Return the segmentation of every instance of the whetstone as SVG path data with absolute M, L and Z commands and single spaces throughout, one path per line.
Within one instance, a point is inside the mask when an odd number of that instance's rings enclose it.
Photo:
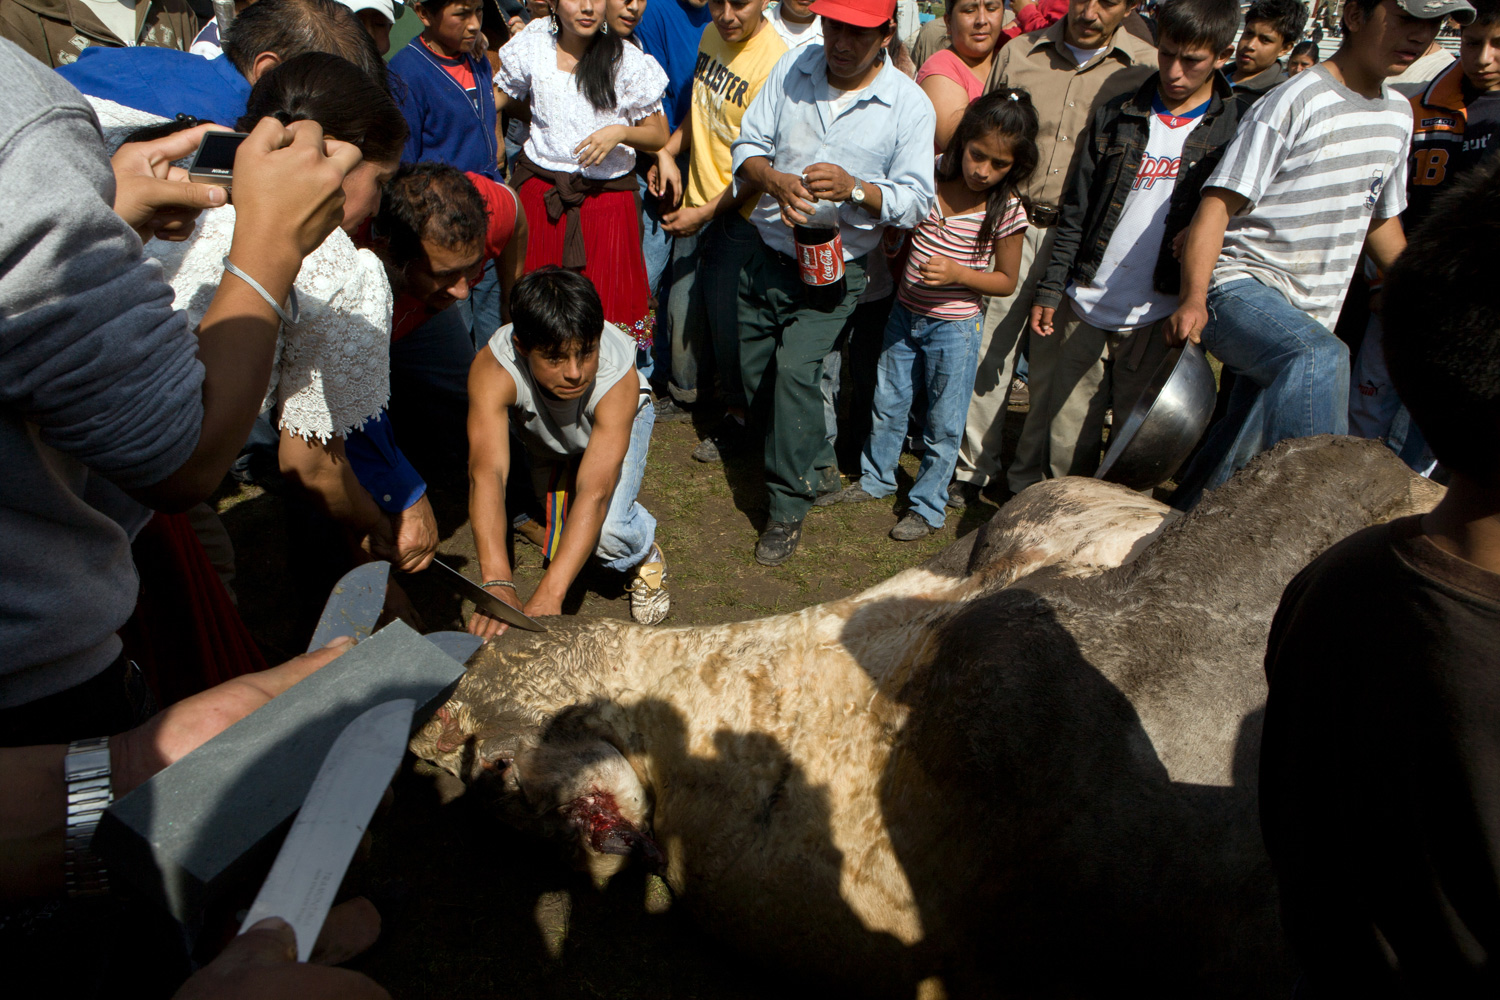
M 111 877 L 160 902 L 178 921 L 190 926 L 226 887 L 257 867 L 268 867 L 284 834 L 284 826 L 299 809 L 330 747 L 348 723 L 371 707 L 396 698 L 412 698 L 418 706 L 413 726 L 421 726 L 464 672 L 464 666 L 398 620 L 306 678 L 114 803 L 104 814 L 92 843 L 106 863 Z

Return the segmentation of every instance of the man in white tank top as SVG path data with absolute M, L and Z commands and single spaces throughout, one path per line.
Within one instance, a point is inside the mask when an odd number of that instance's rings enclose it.
M 654 539 L 656 520 L 636 500 L 644 471 L 654 415 L 647 384 L 634 365 L 634 340 L 605 321 L 597 292 L 589 279 L 558 267 L 544 267 L 518 280 L 509 301 L 513 324 L 501 327 L 473 362 L 469 377 L 470 515 L 485 589 L 530 616 L 560 615 L 565 594 L 591 555 L 609 569 L 630 573 L 631 617 L 643 624 L 658 624 L 670 608 L 664 559 Z M 534 594 L 523 605 L 513 583 L 506 543 L 510 522 L 504 505 L 513 440 L 524 446 L 534 486 L 545 507 L 547 568 Z M 507 626 L 477 610 L 468 623 L 469 632 L 486 638 L 502 633 Z

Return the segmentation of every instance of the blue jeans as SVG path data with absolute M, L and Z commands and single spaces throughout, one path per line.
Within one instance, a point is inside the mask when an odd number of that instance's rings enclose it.
M 665 299 L 670 281 L 668 267 L 672 259 L 674 238 L 662 228 L 660 204 L 657 198 L 649 192 L 644 175 L 638 175 L 641 208 L 640 219 L 643 255 L 649 286 L 659 305 L 658 317 L 664 310 L 659 307 Z M 656 343 L 651 350 L 641 350 L 637 352 L 636 367 L 649 378 L 654 374 L 656 348 L 661 342 L 661 334 L 658 330 Z
M 910 508 L 936 529 L 944 524 L 948 485 L 953 476 L 964 431 L 968 405 L 974 389 L 984 314 L 961 320 L 942 319 L 915 313 L 897 301 L 891 308 L 878 365 L 873 408 L 873 428 L 861 458 L 861 488 L 875 497 L 889 496 L 896 490 L 896 472 L 917 382 L 924 385 L 927 399 L 923 430 L 924 451 L 916 481 L 909 493 Z
M 740 371 L 737 291 L 740 273 L 761 244 L 755 228 L 735 211 L 713 220 L 694 238 L 675 241 L 672 282 L 668 300 L 668 314 L 671 327 L 671 393 L 679 402 L 692 403 L 711 387 L 707 383 L 716 374 L 723 403 L 741 408 L 747 405 Z
M 497 269 L 498 261 L 486 262 L 483 276 L 473 287 L 469 298 L 471 342 L 476 351 L 486 345 L 501 325 L 501 302 L 502 292 Z
M 645 560 L 654 542 L 657 520 L 638 502 L 637 497 L 646 469 L 650 440 L 655 418 L 655 408 L 646 401 L 638 410 L 633 423 L 630 441 L 605 517 L 594 555 L 606 569 L 624 572 L 633 568 Z M 545 490 L 551 470 L 545 461 L 531 455 L 532 481 L 539 493 Z
M 1381 439 L 1412 469 L 1422 475 L 1430 475 L 1435 461 L 1419 428 L 1411 421 L 1409 413 L 1397 395 L 1386 367 L 1383 346 L 1383 325 L 1379 315 L 1370 315 L 1360 351 L 1352 366 L 1349 406 L 1349 434 L 1370 439 Z
M 1225 416 L 1211 428 L 1197 457 L 1184 475 L 1174 505 L 1187 510 L 1204 491 L 1217 488 L 1254 457 L 1283 440 L 1317 434 L 1347 434 L 1350 366 L 1347 346 L 1319 322 L 1292 306 L 1280 292 L 1250 278 L 1211 287 L 1207 297 L 1209 319 L 1201 338 L 1202 345 L 1237 376 Z

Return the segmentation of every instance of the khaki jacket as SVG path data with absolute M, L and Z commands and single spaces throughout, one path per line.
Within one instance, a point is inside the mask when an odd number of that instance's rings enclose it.
M 1004 46 L 994 62 L 987 89 L 1010 87 L 1028 91 L 1037 110 L 1040 126 L 1038 135 L 1039 163 L 1036 172 L 1020 193 L 1036 207 L 1056 210 L 1064 197 L 1081 152 L 1080 140 L 1096 110 L 1115 97 L 1136 91 L 1157 68 L 1156 47 L 1122 26 L 1115 34 L 1108 49 L 1079 68 L 1064 43 L 1065 18 L 1044 29 L 1024 35 Z
M 115 36 L 81 0 L 0 0 L 0 34 L 51 68 L 71 64 L 90 44 L 124 48 L 126 41 Z M 136 41 L 138 45 L 188 50 L 200 26 L 199 20 L 184 0 L 140 0 L 136 9 Z

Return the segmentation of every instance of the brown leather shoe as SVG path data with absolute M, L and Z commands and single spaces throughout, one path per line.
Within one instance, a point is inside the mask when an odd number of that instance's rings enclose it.
M 546 538 L 546 530 L 544 525 L 534 519 L 529 519 L 517 525 L 513 525 L 513 529 L 516 535 L 539 549 L 545 550 Z

